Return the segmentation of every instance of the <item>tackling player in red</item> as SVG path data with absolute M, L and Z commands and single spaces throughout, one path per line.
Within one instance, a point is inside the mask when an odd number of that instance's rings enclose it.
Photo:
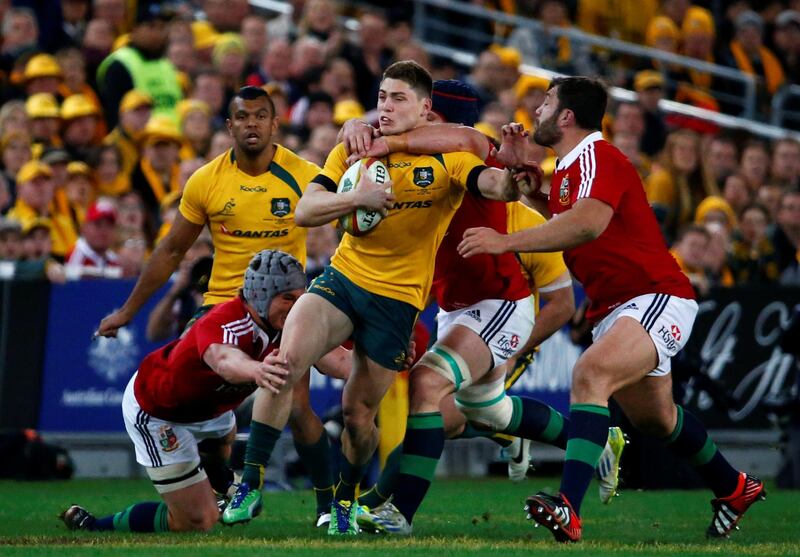
M 162 501 L 137 503 L 113 515 L 98 518 L 78 505 L 71 505 L 61 516 L 70 530 L 145 532 L 209 530 L 218 521 L 220 514 L 215 494 L 228 490 L 231 478 L 209 476 L 206 471 L 223 469 L 208 463 L 227 460 L 235 435 L 234 409 L 258 387 L 277 393 L 285 386 L 286 368 L 277 364 L 280 337 L 288 312 L 305 291 L 306 278 L 301 265 L 293 256 L 279 250 L 262 250 L 252 259 L 245 273 L 244 284 L 236 298 L 217 305 L 195 323 L 182 337 L 147 355 L 130 381 L 123 396 L 122 410 L 126 428 L 135 447 L 137 462 L 144 466 Z M 326 355 L 318 364 L 319 369 L 346 375 L 350 364 L 349 351 L 338 349 Z

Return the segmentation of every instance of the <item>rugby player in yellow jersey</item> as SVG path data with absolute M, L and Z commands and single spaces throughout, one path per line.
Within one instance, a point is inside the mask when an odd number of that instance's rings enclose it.
M 467 188 L 494 199 L 514 200 L 531 185 L 524 181 L 517 182 L 511 172 L 486 167 L 481 160 L 469 153 L 451 153 L 438 156 L 415 156 L 397 152 L 385 161 L 389 170 L 391 192 L 362 175 L 357 187 L 348 193 L 336 194 L 337 183 L 347 168 L 345 147 L 341 143 L 330 153 L 322 173 L 313 180 L 297 208 L 296 219 L 301 226 L 315 226 L 327 223 L 359 207 L 385 211 L 386 217 L 367 236 L 345 236 L 326 270 L 315 280 L 287 318 L 280 355 L 290 372 L 288 384 L 305 374 L 312 362 L 351 336 L 354 341 L 353 368 L 343 391 L 344 432 L 342 439 L 343 456 L 328 533 L 336 536 L 357 534 L 355 491 L 379 438 L 374 420 L 380 402 L 398 370 L 404 368 L 412 329 L 419 311 L 424 308 L 432 278 L 435 252 Z M 393 63 L 383 74 L 377 105 L 381 131 L 385 135 L 398 134 L 424 124 L 431 107 L 431 77 L 425 69 L 410 60 Z M 285 394 L 271 395 L 262 390 L 258 395 L 270 398 L 271 426 L 280 429 L 286 422 L 291 402 Z
M 244 86 L 229 104 L 230 117 L 226 123 L 234 142 L 234 147 L 203 166 L 191 176 L 185 187 L 178 212 L 167 236 L 158 244 L 129 297 L 121 308 L 102 320 L 96 334 L 114 337 L 119 329 L 129 323 L 144 304 L 169 278 L 204 227 L 209 226 L 214 248 L 214 263 L 202 311 L 234 297 L 252 255 L 265 248 L 289 252 L 305 266 L 307 229 L 295 225 L 294 212 L 308 184 L 320 172 L 318 167 L 272 141 L 278 124 L 272 100 L 263 89 Z M 325 521 L 332 497 L 332 475 L 329 465 L 329 446 L 321 422 L 311 409 L 308 398 L 308 377 L 296 383 L 290 424 L 298 453 L 312 478 L 322 515 L 315 519 Z M 260 440 L 259 446 L 272 446 L 281 432 L 261 422 L 261 406 L 255 405 L 250 435 Z M 224 494 L 230 475 L 227 466 L 205 462 L 204 466 L 216 490 Z M 259 491 L 263 478 L 263 466 L 256 465 L 245 468 L 245 476 L 254 490 Z M 246 454 L 245 461 L 262 461 L 257 455 Z

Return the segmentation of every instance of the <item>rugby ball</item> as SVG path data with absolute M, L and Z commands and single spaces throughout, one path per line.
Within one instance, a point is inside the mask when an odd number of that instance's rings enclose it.
M 353 190 L 357 185 L 363 171 L 368 172 L 368 177 L 379 184 L 389 181 L 389 174 L 386 165 L 377 158 L 367 158 L 359 161 L 350 166 L 342 176 L 338 184 L 337 193 L 343 193 Z M 355 236 L 362 236 L 376 227 L 382 219 L 382 215 L 379 211 L 375 211 L 360 208 L 339 217 L 339 223 L 345 231 Z M 386 191 L 391 191 L 389 186 Z

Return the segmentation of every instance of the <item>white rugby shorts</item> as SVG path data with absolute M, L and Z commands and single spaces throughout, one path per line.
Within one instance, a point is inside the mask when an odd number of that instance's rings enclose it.
M 690 336 L 698 310 L 698 305 L 695 301 L 665 294 L 647 294 L 636 297 L 621 304 L 594 326 L 592 333 L 593 341 L 599 340 L 620 317 L 630 317 L 641 323 L 654 343 L 658 356 L 658 366 L 647 375 L 660 376 L 668 374 L 671 370 L 671 359 L 684 347 Z
M 231 410 L 213 419 L 195 423 L 178 423 L 162 420 L 148 414 L 142 410 L 134 394 L 134 383 L 138 372 L 131 377 L 124 393 L 122 407 L 125 426 L 128 434 L 134 444 L 137 462 L 145 467 L 157 490 L 162 493 L 176 490 L 201 481 L 207 477 L 204 471 L 199 467 L 200 461 L 198 442 L 210 438 L 216 439 L 224 437 L 235 428 L 235 416 Z
M 484 300 L 470 306 L 449 312 L 440 309 L 437 317 L 439 338 L 444 337 L 450 328 L 456 325 L 463 325 L 478 334 L 493 354 L 493 368 L 503 364 L 525 344 L 529 338 L 534 324 L 534 304 L 533 295 L 522 299 L 513 301 L 494 299 Z

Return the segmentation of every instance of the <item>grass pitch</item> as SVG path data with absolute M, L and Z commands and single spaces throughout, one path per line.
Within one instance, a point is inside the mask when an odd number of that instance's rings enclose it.
M 74 501 L 100 516 L 116 512 L 137 501 L 158 499 L 150 483 L 144 480 L 84 480 L 44 483 L 0 482 L 0 555 L 51 555 L 200 556 L 307 555 L 368 556 L 487 555 L 577 554 L 596 556 L 658 555 L 703 556 L 779 556 L 800 555 L 800 493 L 770 489 L 767 501 L 755 504 L 740 524 L 742 529 L 727 541 L 707 541 L 703 536 L 711 517 L 708 491 L 625 492 L 607 508 L 598 503 L 594 484 L 584 504 L 584 542 L 570 545 L 556 545 L 547 529 L 534 529 L 522 510 L 524 497 L 540 489 L 556 490 L 558 479 L 533 477 L 518 485 L 501 479 L 436 481 L 415 521 L 415 534 L 410 538 L 388 538 L 365 534 L 355 539 L 332 539 L 311 526 L 314 509 L 313 493 L 307 491 L 266 494 L 264 513 L 248 525 L 229 528 L 218 526 L 209 534 L 169 534 L 153 535 L 72 533 L 57 518 L 58 512 Z

